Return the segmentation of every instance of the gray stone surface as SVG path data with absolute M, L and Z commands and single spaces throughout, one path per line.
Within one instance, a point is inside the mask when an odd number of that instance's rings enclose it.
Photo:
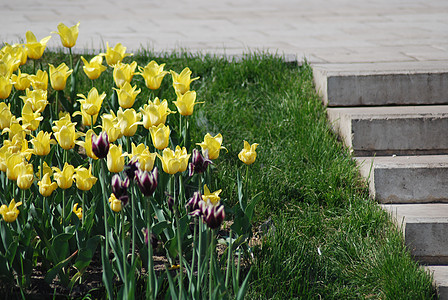
M 430 155 L 426 156 L 411 156 L 363 157 L 355 158 L 360 168 L 360 172 L 363 177 L 368 179 L 371 196 L 382 203 L 412 203 L 447 202 L 448 188 L 448 155 Z
M 448 266 L 444 265 L 429 265 L 431 266 L 426 266 L 426 268 L 433 276 L 436 285 L 438 290 L 439 300 L 448 300 Z
M 301 59 L 306 57 L 310 63 L 338 63 L 404 61 L 446 61 L 448 57 L 447 43 L 448 39 L 448 2 L 443 0 L 416 0 L 404 2 L 399 0 L 350 1 L 342 0 L 312 0 L 305 1 L 283 0 L 276 1 L 264 0 L 233 0 L 215 1 L 201 0 L 189 1 L 185 0 L 163 1 L 130 0 L 126 1 L 112 0 L 31 0 L 9 1 L 0 1 L 0 40 L 12 43 L 24 40 L 26 30 L 32 30 L 39 39 L 55 31 L 59 21 L 71 26 L 81 21 L 78 43 L 73 50 L 81 53 L 84 49 L 103 50 L 107 41 L 111 45 L 121 42 L 131 51 L 137 51 L 141 46 L 159 52 L 183 49 L 222 55 L 238 55 L 252 51 L 262 51 L 281 54 L 293 54 Z M 49 43 L 50 47 L 60 47 L 59 37 L 55 35 Z
M 352 149 L 356 156 L 396 154 L 440 154 L 447 153 L 448 149 L 448 136 L 445 131 L 448 127 L 448 105 L 442 106 L 419 106 L 371 107 L 327 108 L 328 117 L 336 132 L 338 132 L 346 145 Z
M 371 106 L 448 104 L 448 65 L 444 65 L 439 62 L 429 61 L 431 62 L 404 62 L 382 63 L 348 64 L 317 64 L 313 66 L 316 89 L 323 99 L 325 105 L 332 106 Z
M 448 204 L 432 203 L 430 204 L 404 204 L 392 205 L 390 204 L 382 205 L 382 208 L 389 212 L 403 231 L 405 238 L 406 244 L 414 257 L 423 263 L 430 264 L 448 264 Z

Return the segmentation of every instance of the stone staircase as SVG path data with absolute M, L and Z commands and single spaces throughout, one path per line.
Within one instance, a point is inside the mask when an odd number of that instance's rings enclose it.
M 330 122 L 345 144 L 350 147 L 360 168 L 361 174 L 368 179 L 370 193 L 386 211 L 390 212 L 397 222 L 402 227 L 406 243 L 413 256 L 432 273 L 439 292 L 440 299 L 448 299 L 448 65 L 440 62 L 405 62 L 401 63 L 331 64 L 313 65 L 316 89 L 322 97 Z

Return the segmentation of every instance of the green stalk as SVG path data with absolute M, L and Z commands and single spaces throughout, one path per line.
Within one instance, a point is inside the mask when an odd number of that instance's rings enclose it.
M 55 114 L 54 119 L 57 120 L 58 118 L 58 107 L 59 95 L 59 91 L 55 91 L 55 95 L 54 110 L 54 116 Z
M 73 49 L 69 48 L 69 52 L 70 64 L 71 69 L 74 70 L 73 65 L 73 59 L 72 50 Z
M 197 277 L 197 283 L 196 289 L 199 294 L 201 282 L 201 274 L 202 252 L 203 228 L 203 224 L 199 218 L 198 217 L 199 233 L 199 243 L 198 258 Z
M 106 177 L 105 176 L 104 168 L 106 163 L 102 161 L 104 160 L 97 160 L 100 165 L 100 183 L 103 196 L 103 204 L 104 220 L 105 240 L 105 254 L 108 255 L 109 253 L 109 240 L 108 233 L 107 214 L 107 206 L 106 201 L 107 196 L 106 187 L 104 181 Z
M 65 189 L 63 189 L 62 192 L 62 224 L 63 230 L 65 233 Z
M 227 291 L 228 285 L 230 274 L 230 265 L 232 256 L 233 248 L 232 250 L 233 245 L 232 238 L 232 230 L 230 230 L 229 235 L 229 239 L 228 254 L 227 265 L 225 281 L 225 287 Z
M 126 256 L 127 252 L 125 249 L 126 242 L 125 241 L 125 232 L 124 227 L 125 229 L 124 213 L 122 209 L 121 212 L 121 227 L 122 239 L 123 259 L 123 267 L 124 277 L 123 279 L 125 287 L 125 291 L 124 295 L 126 295 L 125 298 L 126 299 L 127 299 L 128 291 L 128 286 L 126 262 Z
M 153 251 L 151 241 L 152 230 L 151 221 L 150 205 L 150 200 L 148 197 L 147 206 L 147 213 L 146 211 L 147 219 L 148 243 L 148 286 L 147 299 L 151 299 L 153 295 L 154 291 L 153 282 Z
M 209 232 L 210 236 L 210 255 L 209 274 L 209 299 L 211 300 L 214 298 L 212 297 L 213 291 L 213 261 L 215 249 L 213 248 L 215 247 L 214 242 L 214 231 L 212 228 Z
M 82 195 L 82 227 L 84 227 L 85 221 L 85 211 L 86 213 L 85 206 L 85 193 L 83 190 Z
M 133 266 L 135 257 L 135 215 L 135 203 L 136 190 L 135 192 L 136 187 L 134 184 L 134 192 L 132 196 L 131 194 L 131 213 L 132 221 L 131 225 L 132 233 L 132 245 L 131 262 L 131 266 Z
M 179 211 L 178 209 L 179 205 L 178 200 L 179 202 L 179 200 L 176 194 L 176 178 L 179 175 L 175 174 L 172 178 L 173 182 L 172 182 L 174 202 L 175 203 L 174 207 L 175 211 L 174 213 L 175 215 L 177 234 L 178 244 L 179 266 L 179 298 L 182 299 L 183 297 L 183 272 L 182 251 L 182 247 L 180 222 Z
M 195 216 L 194 221 L 194 225 L 193 244 L 193 251 L 192 256 L 191 271 L 191 275 L 189 279 L 189 289 L 192 290 L 192 285 L 193 273 L 196 257 L 196 252 L 195 248 L 197 244 L 197 219 Z

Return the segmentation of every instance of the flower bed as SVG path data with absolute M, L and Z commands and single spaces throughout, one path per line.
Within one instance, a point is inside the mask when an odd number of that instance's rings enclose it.
M 249 201 L 249 166 L 255 162 L 257 143 L 250 145 L 246 140 L 238 158 L 247 166 L 244 178 L 237 172 L 238 202 L 233 208 L 220 199 L 221 188 L 214 186 L 213 173 L 224 147 L 221 133 L 207 133 L 202 141 L 191 141 L 190 128 L 192 117 L 201 106 L 196 93 L 191 87 L 200 77 L 191 78 L 193 73 L 188 67 L 179 72 L 165 70 L 165 65 L 150 60 L 146 66 L 138 66 L 136 61 L 125 63 L 133 57 L 120 43 L 91 58 L 74 58 L 71 48 L 76 44 L 79 23 L 70 28 L 61 23 L 57 31 L 63 46 L 69 49 L 69 67 L 63 62 L 56 66 L 41 59 L 50 36 L 38 41 L 31 31 L 26 33 L 26 43 L 22 45 L 5 45 L 0 52 L 0 123 L 2 131 L 2 145 L 0 149 L 0 186 L 3 195 L 1 209 L 0 278 L 11 287 L 17 286 L 23 297 L 29 292 L 33 274 L 38 270 L 47 284 L 55 284 L 66 292 L 80 290 L 79 286 L 88 284 L 90 266 L 101 267 L 102 292 L 110 298 L 131 299 L 138 297 L 156 298 L 162 293 L 169 293 L 173 298 L 244 297 L 250 272 L 242 279 L 240 273 L 241 256 L 251 251 L 247 242 L 251 235 L 251 223 L 258 196 Z M 171 75 L 175 101 L 158 98 L 162 83 Z M 233 219 L 232 225 L 218 233 L 227 214 Z M 155 253 L 164 266 L 156 271 L 154 265 Z M 217 242 L 224 246 L 218 260 L 216 253 Z M 134 75 L 142 76 L 145 86 L 135 82 Z

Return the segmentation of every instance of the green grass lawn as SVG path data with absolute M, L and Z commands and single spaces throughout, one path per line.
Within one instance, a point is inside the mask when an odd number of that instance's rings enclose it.
M 286 63 L 279 57 L 262 54 L 255 54 L 232 60 L 200 55 L 170 54 L 158 56 L 144 50 L 126 61 L 136 60 L 139 66 L 143 66 L 153 59 L 178 73 L 187 65 L 199 79 L 191 84 L 198 95 L 197 100 L 205 103 L 196 106 L 191 123 L 192 140 L 200 142 L 206 133 L 222 134 L 228 152 L 222 151 L 213 174 L 215 188 L 222 189 L 222 200 L 229 208 L 237 203 L 237 169 L 245 175 L 246 167 L 236 158 L 246 139 L 249 143 L 259 143 L 257 161 L 249 167 L 250 189 L 254 195 L 261 192 L 261 199 L 255 210 L 255 229 L 258 243 L 253 248 L 253 270 L 247 299 L 429 299 L 435 297 L 432 278 L 413 261 L 405 246 L 401 232 L 392 223 L 390 219 L 369 196 L 366 184 L 360 177 L 348 149 L 344 148 L 332 132 L 326 118 L 326 112 L 313 87 L 311 67 L 307 64 Z M 134 107 L 138 107 L 154 96 L 171 101 L 176 100 L 169 77 L 164 79 L 160 92 L 150 93 L 139 75 L 132 81 L 143 89 Z M 99 78 L 96 84 L 100 91 L 110 94 L 112 81 L 110 72 Z M 68 56 L 55 52 L 47 52 L 43 60 L 47 62 L 68 62 Z M 90 82 L 85 78 L 79 84 L 78 94 L 90 90 Z M 265 235 L 261 232 L 264 227 L 269 227 Z
M 201 79 L 195 86 L 200 100 L 205 102 L 204 107 L 196 117 L 196 135 L 198 139 L 208 132 L 216 133 L 221 132 L 224 136 L 224 144 L 230 152 L 219 162 L 218 184 L 223 190 L 223 194 L 229 204 L 235 203 L 236 170 L 242 165 L 235 159 L 242 146 L 241 140 L 259 143 L 257 162 L 249 168 L 252 178 L 251 187 L 254 193 L 262 192 L 262 200 L 255 210 L 258 225 L 271 218 L 271 233 L 262 238 L 263 243 L 255 249 L 254 269 L 248 298 L 259 299 L 289 299 L 293 298 L 328 299 L 428 299 L 436 296 L 430 276 L 413 261 L 405 247 L 401 233 L 392 223 L 390 219 L 368 195 L 366 184 L 360 177 L 348 149 L 344 148 L 330 129 L 323 106 L 313 87 L 311 66 L 284 62 L 279 58 L 266 55 L 253 55 L 236 62 L 207 58 L 185 57 L 183 64 L 188 65 Z M 168 65 L 178 62 L 167 59 Z

